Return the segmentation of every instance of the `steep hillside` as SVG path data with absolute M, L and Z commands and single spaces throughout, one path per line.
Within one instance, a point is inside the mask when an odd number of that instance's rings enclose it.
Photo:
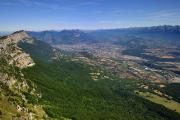
M 101 119 L 106 120 L 112 119 L 129 120 L 145 120 L 143 119 L 152 120 L 165 120 L 163 119 L 172 120 L 177 120 L 180 118 L 180 114 L 161 105 L 149 101 L 140 96 L 141 92 L 138 94 L 137 90 L 141 90 L 137 87 L 141 81 L 140 79 L 123 79 L 118 77 L 118 76 L 99 67 L 89 64 L 85 61 L 76 58 L 76 56 L 67 55 L 58 49 L 52 47 L 45 42 L 36 40 L 27 35 L 24 31 L 18 31 L 9 36 L 1 37 L 1 62 L 0 72 L 2 78 L 0 82 L 1 84 L 0 90 L 1 94 L 0 103 L 0 117 L 6 120 L 14 118 L 19 119 L 53 119 L 64 120 L 62 119 L 83 120 Z
M 42 94 L 42 98 L 39 100 L 39 104 L 43 105 L 45 110 L 49 117 L 56 119 L 61 119 L 65 118 L 81 120 L 102 119 L 115 119 L 128 120 L 137 119 L 142 120 L 147 119 L 151 120 L 160 119 L 179 119 L 179 114 L 164 107 L 146 100 L 140 97 L 134 93 L 134 90 L 137 90 L 137 84 L 141 81 L 132 79 L 120 79 L 115 75 L 108 72 L 96 66 L 93 66 L 86 63 L 71 56 L 63 55 L 57 56 L 58 59 L 50 60 L 45 60 L 41 54 L 44 52 L 38 52 L 40 46 L 44 45 L 46 46 L 47 44 L 41 41 L 35 41 L 39 44 L 20 43 L 19 46 L 27 53 L 29 53 L 34 60 L 36 65 L 30 68 L 27 68 L 23 70 L 25 77 L 30 83 L 34 83 L 37 87 L 38 91 Z M 53 52 L 51 47 L 45 47 L 47 51 Z M 31 103 L 35 102 L 32 98 Z M 57 49 L 57 53 L 59 52 Z
M 29 120 L 36 119 L 45 118 L 46 116 L 45 112 L 44 111 L 40 105 L 34 104 L 29 103 L 27 98 L 25 96 L 26 93 L 29 93 L 30 96 L 33 96 L 38 99 L 39 95 L 33 87 L 29 87 L 26 80 L 23 75 L 22 70 L 24 68 L 30 67 L 35 65 L 34 61 L 33 61 L 29 55 L 29 54 L 25 53 L 22 49 L 17 46 L 18 41 L 25 41 L 30 43 L 34 40 L 23 31 L 19 31 L 11 35 L 3 37 L 0 38 L 0 78 L 1 76 L 0 83 L 0 119 L 6 120 L 13 119 L 31 119 Z

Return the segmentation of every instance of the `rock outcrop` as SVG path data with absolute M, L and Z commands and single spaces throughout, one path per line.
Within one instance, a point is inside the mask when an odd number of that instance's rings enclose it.
M 0 40 L 0 57 L 7 56 L 8 56 L 9 65 L 10 64 L 14 64 L 18 67 L 21 68 L 25 68 L 31 66 L 33 66 L 35 64 L 29 55 L 29 54 L 23 52 L 23 50 L 17 46 L 17 43 L 21 41 L 25 41 L 29 42 L 34 40 L 23 31 L 19 31 L 17 32 L 16 32 L 10 35 L 5 37 L 1 37 Z
M 33 43 L 33 38 L 32 38 L 23 31 L 18 31 L 8 36 L 0 37 L 0 89 L 0 119 L 20 119 L 25 120 L 42 119 L 42 117 L 46 117 L 46 115 L 41 106 L 36 107 L 34 107 L 38 105 L 33 105 L 28 103 L 26 98 L 25 93 L 29 94 L 31 96 L 36 96 L 34 97 L 38 99 L 38 97 L 39 93 L 35 92 L 35 88 L 30 88 L 27 83 L 21 70 L 24 68 L 30 67 L 36 64 L 34 63 L 33 59 L 30 56 L 30 55 L 24 52 L 17 44 L 20 41 Z

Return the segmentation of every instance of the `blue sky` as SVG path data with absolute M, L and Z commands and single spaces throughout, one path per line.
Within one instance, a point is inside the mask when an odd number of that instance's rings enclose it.
M 171 25 L 180 25 L 180 0 L 0 0 L 0 31 L 13 31 L 22 29 L 27 30 L 33 30 L 37 31 L 42 30 L 50 30 L 55 29 L 53 30 L 70 29 L 98 29 L 113 28 L 136 27 L 147 26 L 162 25 L 166 24 Z

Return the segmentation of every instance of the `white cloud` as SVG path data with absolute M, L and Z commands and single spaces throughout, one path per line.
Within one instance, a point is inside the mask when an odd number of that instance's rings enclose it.
M 179 18 L 180 14 L 180 9 L 170 9 L 168 10 L 164 10 L 154 11 L 148 14 L 147 13 L 148 18 L 157 19 L 175 19 Z
M 78 3 L 72 2 L 73 3 L 68 5 L 62 6 L 61 2 L 66 1 L 64 0 L 52 0 L 51 3 L 43 2 L 45 1 L 30 0 L 17 0 L 7 1 L 3 0 L 1 1 L 0 2 L 1 3 L 4 5 L 17 5 L 17 4 L 29 6 L 39 6 L 51 9 L 58 10 L 66 10 L 73 9 L 83 6 L 87 6 L 96 4 L 96 2 L 92 1 L 86 1 Z

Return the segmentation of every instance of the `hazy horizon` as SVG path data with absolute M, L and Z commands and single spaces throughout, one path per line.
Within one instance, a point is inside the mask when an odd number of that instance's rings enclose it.
M 140 26 L 132 27 L 126 27 L 112 28 L 104 28 L 90 29 L 80 29 L 76 28 L 68 29 L 64 28 L 66 29 L 50 29 L 36 30 L 31 30 L 19 29 L 11 31 L 0 31 L 0 35 L 6 34 L 10 34 L 14 32 L 23 30 L 26 31 L 40 32 L 45 31 L 57 31 L 70 30 L 74 30 L 89 31 L 104 30 L 110 30 L 117 29 L 121 29 L 136 28 L 150 27 L 165 26 L 180 26 L 180 25 L 157 25 L 155 26 L 146 26 L 138 27 Z

